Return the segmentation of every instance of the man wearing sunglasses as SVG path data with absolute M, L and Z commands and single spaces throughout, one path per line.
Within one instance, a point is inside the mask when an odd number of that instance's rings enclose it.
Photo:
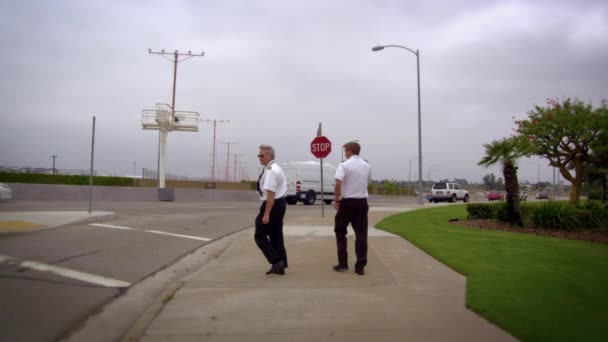
M 287 267 L 287 257 L 284 245 L 283 230 L 283 220 L 286 210 L 286 204 L 285 195 L 287 191 L 287 184 L 286 177 L 281 168 L 275 161 L 275 153 L 273 148 L 268 145 L 260 145 L 258 157 L 262 166 L 264 166 L 257 183 L 257 190 L 262 203 L 260 211 L 255 220 L 255 231 L 254 238 L 256 243 L 268 261 L 273 266 L 265 273 L 284 275 Z

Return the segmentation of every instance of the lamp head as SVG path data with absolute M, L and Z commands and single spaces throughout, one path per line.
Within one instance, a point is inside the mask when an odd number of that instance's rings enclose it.
M 372 48 L 372 51 L 379 51 L 384 49 L 384 46 L 376 46 Z

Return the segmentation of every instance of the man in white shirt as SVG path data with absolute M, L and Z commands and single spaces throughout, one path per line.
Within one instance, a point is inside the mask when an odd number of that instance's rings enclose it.
M 347 237 L 347 226 L 351 223 L 356 237 L 355 248 L 357 260 L 355 264 L 355 274 L 364 275 L 364 269 L 367 263 L 368 212 L 369 208 L 367 201 L 368 195 L 368 184 L 371 180 L 371 167 L 368 162 L 359 157 L 361 146 L 356 142 L 349 142 L 344 145 L 346 160 L 338 165 L 335 177 L 335 207 L 337 211 L 335 218 L 335 230 L 338 259 L 338 264 L 333 266 L 334 271 L 348 271 Z
M 261 163 L 264 167 L 257 184 L 257 190 L 262 202 L 259 213 L 255 221 L 255 231 L 254 238 L 256 243 L 268 261 L 273 266 L 265 274 L 277 274 L 284 275 L 287 267 L 287 257 L 284 245 L 283 230 L 283 220 L 286 210 L 286 204 L 285 195 L 287 191 L 287 183 L 285 175 L 280 167 L 275 161 L 275 153 L 273 148 L 268 145 L 260 145 L 258 157 Z

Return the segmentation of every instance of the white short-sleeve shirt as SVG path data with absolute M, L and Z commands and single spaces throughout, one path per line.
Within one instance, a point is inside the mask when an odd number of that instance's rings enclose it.
M 342 181 L 341 194 L 342 198 L 368 198 L 368 184 L 371 180 L 371 167 L 368 162 L 364 160 L 357 155 L 352 155 L 349 159 L 339 164 L 336 170 L 335 179 Z
M 278 199 L 284 197 L 287 191 L 287 184 L 286 177 L 282 169 L 278 164 L 272 161 L 264 167 L 264 173 L 260 180 L 260 188 L 262 192 L 260 199 L 263 201 L 267 200 L 267 191 L 271 191 L 275 193 L 275 199 Z

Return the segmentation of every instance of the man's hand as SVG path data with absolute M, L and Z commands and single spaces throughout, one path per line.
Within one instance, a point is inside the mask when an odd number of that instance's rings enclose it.
M 337 210 L 339 210 L 341 194 L 342 182 L 343 181 L 337 178 L 335 180 L 334 193 L 335 199 L 334 204 L 334 208 Z
M 268 224 L 270 221 L 270 213 L 274 205 L 275 199 L 275 194 L 273 191 L 267 190 L 267 197 L 266 206 L 262 220 L 263 225 L 264 224 Z

